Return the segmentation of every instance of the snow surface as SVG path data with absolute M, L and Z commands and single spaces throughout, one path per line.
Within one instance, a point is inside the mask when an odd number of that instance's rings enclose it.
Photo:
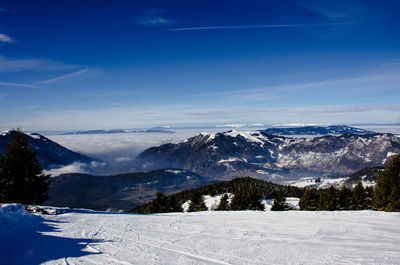
M 263 138 L 264 140 L 264 138 L 259 132 L 255 131 L 242 131 L 232 130 L 228 132 L 223 133 L 234 138 L 241 136 L 248 141 L 258 143 L 262 145 L 264 144 Z
M 310 212 L 296 211 L 282 212 L 242 211 L 230 212 L 210 211 L 195 213 L 178 213 L 145 215 L 121 214 L 76 210 L 57 215 L 31 215 L 33 218 L 20 218 L 25 213 L 17 211 L 13 215 L 1 213 L 2 218 L 18 219 L 18 225 L 11 225 L 0 227 L 0 263 L 11 264 L 193 264 L 397 264 L 400 259 L 400 213 L 391 213 L 367 211 L 329 212 Z
M 31 216 L 27 210 L 25 209 L 24 205 L 13 203 L 15 204 L 2 204 L 0 208 L 0 229 L 4 227 L 8 227 L 8 226 L 17 224 L 18 223 L 27 218 L 30 218 Z
M 180 174 L 185 172 L 182 170 L 176 170 L 168 169 L 164 171 L 167 172 L 175 174 Z
M 330 188 L 328 187 L 333 186 L 336 188 L 341 188 L 345 182 L 345 181 L 349 179 L 349 177 L 337 178 L 319 178 L 320 180 L 319 182 L 315 182 L 316 178 L 314 177 L 304 177 L 297 180 L 291 181 L 286 182 L 285 184 L 301 188 L 307 187 L 320 188 Z

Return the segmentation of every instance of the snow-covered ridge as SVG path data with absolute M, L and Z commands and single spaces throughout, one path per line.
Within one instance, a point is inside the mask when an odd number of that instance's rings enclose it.
M 1 132 L 1 136 L 5 136 L 9 134 L 11 131 L 12 130 L 6 130 Z
M 181 168 L 208 177 L 248 175 L 265 179 L 271 179 L 276 177 L 283 178 L 288 175 L 293 179 L 299 177 L 306 177 L 310 171 L 309 176 L 322 176 L 347 175 L 366 167 L 381 165 L 392 154 L 400 152 L 400 138 L 391 134 L 348 134 L 336 136 L 330 135 L 308 138 L 298 138 L 273 135 L 260 131 L 245 131 L 231 130 L 223 133 L 201 133 L 178 143 L 155 147 L 145 150 L 138 158 L 140 164 L 146 164 L 150 161 L 154 165 L 165 168 L 170 167 Z
M 294 126 L 282 127 L 275 127 L 266 129 L 263 131 L 270 134 L 281 135 L 332 135 L 353 134 L 370 134 L 375 132 L 363 129 L 357 128 L 344 125 L 340 125 L 320 126 L 308 125 L 310 126 L 298 126 L 292 127 Z

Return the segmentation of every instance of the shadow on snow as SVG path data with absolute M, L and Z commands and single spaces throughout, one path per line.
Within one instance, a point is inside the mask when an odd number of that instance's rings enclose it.
M 87 255 L 100 254 L 84 250 L 88 244 L 94 244 L 104 242 L 103 240 L 88 238 L 68 238 L 51 235 L 44 235 L 43 232 L 55 232 L 59 231 L 57 227 L 60 222 L 45 220 L 40 216 L 32 215 L 27 218 L 13 225 L 2 227 L 0 225 L 0 264 L 37 264 L 52 260 L 71 257 L 81 257 Z

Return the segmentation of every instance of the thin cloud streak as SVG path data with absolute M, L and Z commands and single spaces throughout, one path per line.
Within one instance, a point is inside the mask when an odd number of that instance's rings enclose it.
M 8 58 L 0 56 L 0 72 L 19 72 L 31 70 L 34 71 L 52 71 L 69 70 L 76 69 L 80 66 L 67 64 L 59 62 L 39 59 L 16 59 Z
M 91 70 L 89 69 L 84 69 L 75 72 L 59 76 L 54 78 L 36 82 L 32 84 L 28 83 L 24 83 L 6 82 L 0 81 L 0 86 L 19 87 L 37 88 L 41 88 L 41 86 L 36 85 L 39 84 L 50 84 L 58 81 L 67 79 L 75 77 L 89 72 Z
M 40 87 L 35 85 L 24 83 L 20 83 L 4 82 L 0 81 L 0 86 L 4 86 L 17 87 L 23 87 L 34 88 L 38 88 Z
M 48 84 L 56 82 L 60 80 L 62 80 L 70 78 L 81 75 L 88 72 L 90 70 L 88 69 L 84 69 L 75 72 L 63 75 L 50 79 L 37 82 L 35 83 L 40 84 Z
M 333 22 L 331 23 L 324 23 L 302 24 L 275 24 L 253 25 L 248 25 L 226 26 L 208 26 L 192 27 L 176 28 L 166 29 L 166 31 L 187 31 L 208 30 L 227 30 L 248 29 L 252 29 L 275 28 L 279 28 L 302 27 L 307 27 L 324 26 L 347 25 L 363 24 L 367 22 Z

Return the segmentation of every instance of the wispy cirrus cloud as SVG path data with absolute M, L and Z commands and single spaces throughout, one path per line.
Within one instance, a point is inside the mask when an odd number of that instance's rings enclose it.
M 331 21 L 338 21 L 349 20 L 353 21 L 382 19 L 390 17 L 398 14 L 395 1 L 389 5 L 383 5 L 378 1 L 336 1 L 314 0 L 306 0 L 297 2 L 299 6 L 319 16 L 324 19 L 327 19 Z
M 49 79 L 37 82 L 35 83 L 38 84 L 48 84 L 53 83 L 58 81 L 67 79 L 82 75 L 89 72 L 91 70 L 89 69 L 83 69 L 70 73 L 66 74 Z
M 75 69 L 79 68 L 79 66 L 75 65 L 68 64 L 60 62 L 40 59 L 18 59 L 2 57 L 0 55 L 0 72 L 19 72 L 31 70 L 34 71 L 57 71 Z
M 255 88 L 232 90 L 218 92 L 214 93 L 220 96 L 227 97 L 242 102 L 249 101 L 253 102 L 258 101 L 272 101 L 290 96 L 295 92 L 313 92 L 329 90 L 346 93 L 349 92 L 349 87 L 354 92 L 359 92 L 361 96 L 366 93 L 380 93 L 384 92 L 389 93 L 389 92 L 397 89 L 397 85 L 400 81 L 400 72 L 394 72 L 382 74 L 381 73 L 366 75 L 357 77 L 347 78 L 331 79 L 319 81 L 303 83 L 286 84 L 280 85 Z
M 32 84 L 24 83 L 7 82 L 0 81 L 0 86 L 17 87 L 23 87 L 34 88 L 38 88 L 38 86 Z
M 206 26 L 192 27 L 188 27 L 176 28 L 166 29 L 166 31 L 190 31 L 211 30 L 230 30 L 251 29 L 255 29 L 276 28 L 280 28 L 303 27 L 307 27 L 326 26 L 349 25 L 360 24 L 364 22 L 334 22 L 332 23 L 323 23 L 301 24 L 273 24 L 251 25 L 244 25 L 222 26 Z
M 60 81 L 73 78 L 76 77 L 86 74 L 93 74 L 97 72 L 93 70 L 88 68 L 80 70 L 70 73 L 61 75 L 53 78 L 40 81 L 32 83 L 9 82 L 5 81 L 0 81 L 0 86 L 17 87 L 38 88 L 42 87 L 40 86 L 42 85 L 51 84 Z
M 5 34 L 1 34 L 0 32 L 0 43 L 10 44 L 11 43 L 15 42 L 15 40 L 11 37 Z
M 174 20 L 159 16 L 148 16 L 146 17 L 140 17 L 136 19 L 137 23 L 137 24 L 147 26 L 161 25 L 174 23 L 176 21 Z
M 135 20 L 138 25 L 147 26 L 154 26 L 171 24 L 176 22 L 174 19 L 166 17 L 166 15 L 167 11 L 162 9 L 153 9 L 139 16 L 137 16 Z

